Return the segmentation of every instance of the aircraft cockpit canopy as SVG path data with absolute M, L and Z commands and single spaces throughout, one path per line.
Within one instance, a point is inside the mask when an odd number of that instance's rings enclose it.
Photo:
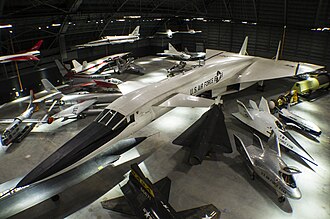
M 97 122 L 111 128 L 114 130 L 118 128 L 121 128 L 128 125 L 129 123 L 134 121 L 134 118 L 131 118 L 131 116 L 129 121 L 127 120 L 125 116 L 118 112 L 110 109 L 104 109 L 97 117 L 95 120 Z
M 285 182 L 286 184 L 292 188 L 296 188 L 296 184 L 292 174 L 291 173 L 291 169 L 287 167 L 284 167 L 282 172 L 281 170 L 280 173 L 280 174 L 282 178 Z

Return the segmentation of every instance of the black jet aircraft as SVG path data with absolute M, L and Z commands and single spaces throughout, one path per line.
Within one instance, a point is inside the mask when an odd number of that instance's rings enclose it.
M 121 189 L 124 195 L 125 196 L 101 202 L 103 208 L 138 217 L 138 218 L 157 219 L 177 219 L 181 218 L 192 219 L 211 219 L 220 218 L 221 212 L 212 204 L 199 207 L 178 212 L 175 211 L 172 206 L 168 203 L 171 183 L 171 181 L 167 176 L 154 184 L 149 179 L 145 177 L 138 165 L 136 163 L 131 166 L 131 170 L 129 176 L 129 181 Z
M 231 153 L 232 149 L 229 138 L 226 126 L 224 120 L 224 115 L 219 104 L 213 104 L 210 109 L 206 112 L 192 125 L 173 141 L 173 144 L 181 145 L 186 147 L 190 147 L 190 153 L 188 161 L 190 165 L 194 165 L 201 164 L 207 154 L 211 151 L 220 151 L 226 153 Z

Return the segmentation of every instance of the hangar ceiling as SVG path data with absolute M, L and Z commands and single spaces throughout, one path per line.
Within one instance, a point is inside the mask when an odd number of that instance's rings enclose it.
M 320 27 L 328 27 L 330 20 L 330 14 L 329 2 L 323 0 L 313 1 L 305 0 L 301 1 L 277 0 L 266 1 L 256 0 L 242 0 L 238 1 L 230 0 L 158 0 L 98 0 L 94 1 L 80 0 L 71 0 L 67 1 L 61 0 L 17 0 L 13 1 L 3 0 L 0 4 L 0 17 L 1 23 L 9 23 L 13 25 L 12 36 L 16 44 L 17 43 L 43 38 L 57 38 L 59 34 L 81 34 L 93 32 L 93 35 L 101 35 L 107 33 L 107 30 L 111 30 L 111 22 L 129 15 L 141 16 L 138 22 L 147 22 L 155 18 L 166 18 L 161 22 L 153 22 L 151 30 L 155 32 L 159 28 L 164 28 L 163 23 L 184 18 L 202 17 L 206 19 L 212 19 L 229 20 L 232 22 L 241 22 L 256 23 L 260 25 L 271 25 L 292 27 L 305 29 L 309 29 Z M 1 30 L 1 41 L 4 42 L 9 38 L 8 32 Z M 59 24 L 62 26 L 50 26 L 53 24 Z M 148 31 L 148 34 L 153 35 L 152 31 Z
M 284 40 L 282 58 L 294 61 L 301 61 L 330 66 L 330 48 L 329 44 L 330 10 L 329 1 L 323 0 L 312 1 L 308 0 L 179 0 L 96 0 L 91 1 L 83 0 L 17 0 L 13 1 L 4 0 L 0 2 L 0 24 L 11 24 L 13 28 L 0 29 L 0 54 L 12 54 L 12 46 L 15 51 L 20 51 L 30 47 L 37 41 L 43 38 L 44 42 L 41 49 L 41 60 L 37 63 L 19 63 L 20 73 L 24 74 L 24 69 L 53 63 L 54 58 L 62 59 L 62 61 L 68 61 L 73 58 L 84 60 L 110 53 L 121 52 L 143 47 L 151 47 L 164 48 L 170 40 L 179 49 L 185 47 L 192 50 L 203 48 L 219 49 L 237 52 L 245 36 L 249 35 L 249 43 L 248 50 L 250 55 L 256 55 L 270 58 L 275 55 L 279 39 Z M 137 25 L 141 26 L 141 40 L 135 43 L 121 46 L 103 47 L 73 51 L 72 46 L 97 39 L 105 35 L 119 35 L 126 34 L 133 30 Z M 186 30 L 187 25 L 191 28 L 204 31 L 200 35 L 184 35 L 176 36 L 171 40 L 161 37 L 153 37 L 157 31 L 163 31 L 167 28 L 174 30 Z M 3 80 L 16 76 L 16 70 L 11 62 L 0 67 L 0 75 Z

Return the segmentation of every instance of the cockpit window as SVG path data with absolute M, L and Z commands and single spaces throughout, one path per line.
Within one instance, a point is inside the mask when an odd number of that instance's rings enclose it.
M 293 176 L 282 172 L 280 172 L 280 174 L 282 178 L 285 182 L 286 184 L 292 188 L 296 188 L 296 184 L 294 179 Z M 286 172 L 290 172 L 290 169 L 286 167 L 282 169 Z
M 275 121 L 276 126 L 281 130 L 284 131 L 284 127 L 282 123 L 278 121 Z
M 105 109 L 99 114 L 95 120 L 95 121 L 104 125 L 112 128 L 113 129 L 117 129 L 115 128 L 120 127 L 127 124 L 127 121 L 123 115 L 113 110 L 107 109 Z

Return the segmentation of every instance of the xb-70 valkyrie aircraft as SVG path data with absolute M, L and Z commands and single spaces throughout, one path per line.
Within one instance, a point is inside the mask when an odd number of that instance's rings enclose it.
M 182 74 L 167 78 L 157 83 L 144 86 L 136 82 L 128 82 L 117 85 L 124 95 L 110 103 L 96 119 L 79 133 L 38 165 L 17 184 L 18 188 L 64 172 L 80 164 L 90 158 L 102 152 L 105 148 L 110 147 L 116 142 L 129 136 L 147 125 L 154 120 L 176 107 L 210 107 L 214 102 L 214 100 L 206 99 L 198 96 L 206 92 L 210 93 L 212 97 L 216 97 L 226 94 L 239 91 L 248 87 L 259 81 L 284 77 L 288 77 L 316 70 L 324 67 L 316 65 L 274 59 L 276 60 L 246 55 L 247 41 L 247 36 L 242 47 L 238 54 L 230 52 L 213 50 L 208 50 L 206 62 L 204 66 L 193 69 Z M 123 92 L 129 89 L 129 93 Z

